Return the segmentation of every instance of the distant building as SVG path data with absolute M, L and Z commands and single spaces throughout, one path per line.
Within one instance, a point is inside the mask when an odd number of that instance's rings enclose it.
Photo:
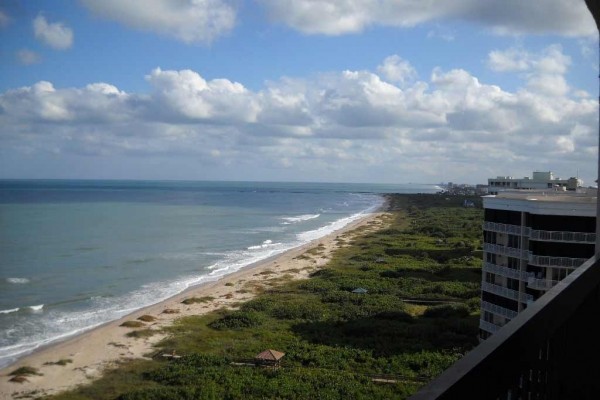
M 533 173 L 532 178 L 528 177 L 520 178 L 514 178 L 510 176 L 499 176 L 496 178 L 488 178 L 488 190 L 490 194 L 497 194 L 502 191 L 507 189 L 516 190 L 549 189 L 560 188 L 558 189 L 565 190 L 574 191 L 583 185 L 583 181 L 578 178 L 572 177 L 568 179 L 560 179 L 559 177 L 555 177 L 551 171 L 543 172 L 537 171 Z
M 483 231 L 484 235 L 480 329 L 480 338 L 486 339 L 570 273 L 595 254 L 596 189 L 588 193 L 569 191 L 527 191 L 513 190 L 483 197 L 484 217 Z
M 488 185 L 478 184 L 477 184 L 475 188 L 475 193 L 478 195 L 485 195 L 489 193 L 489 189 Z

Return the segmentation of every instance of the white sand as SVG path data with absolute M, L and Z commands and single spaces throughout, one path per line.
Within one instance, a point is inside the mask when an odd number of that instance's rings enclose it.
M 311 273 L 327 264 L 333 251 L 344 245 L 354 236 L 383 227 L 388 216 L 384 213 L 373 213 L 366 216 L 329 235 L 265 261 L 258 263 L 226 276 L 218 281 L 196 286 L 165 301 L 133 313 L 121 319 L 104 325 L 70 339 L 37 351 L 21 359 L 14 364 L 0 371 L 0 399 L 11 399 L 22 396 L 38 396 L 54 394 L 88 383 L 101 376 L 104 370 L 128 359 L 141 358 L 154 351 L 153 345 L 166 336 L 161 332 L 147 338 L 129 338 L 125 334 L 136 329 L 119 326 L 124 322 L 134 320 L 143 315 L 152 315 L 156 320 L 145 324 L 145 328 L 156 330 L 172 325 L 178 317 L 194 315 L 201 315 L 223 307 L 234 307 L 241 302 L 251 299 L 262 289 L 267 288 L 287 279 L 304 279 Z M 22 366 L 36 367 L 42 375 L 26 376 L 26 381 L 21 383 L 11 382 L 11 372 Z M 187 305 L 181 303 L 187 298 L 210 296 L 215 300 Z M 60 360 L 71 360 L 65 365 L 46 365 Z M 177 313 L 164 313 L 165 310 L 176 310 Z M 357 230 L 360 226 L 366 228 Z

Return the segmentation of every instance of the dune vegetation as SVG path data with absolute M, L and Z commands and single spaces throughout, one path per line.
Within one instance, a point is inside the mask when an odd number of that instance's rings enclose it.
M 340 237 L 342 244 L 326 267 L 315 272 L 309 279 L 283 282 L 233 309 L 224 309 L 202 316 L 184 317 L 168 330 L 168 337 L 161 342 L 153 360 L 136 360 L 121 365 L 90 385 L 52 397 L 56 399 L 248 399 L 271 398 L 292 399 L 405 398 L 449 366 L 477 344 L 481 271 L 481 234 L 482 212 L 479 198 L 468 198 L 477 204 L 474 208 L 462 207 L 464 197 L 435 195 L 390 195 L 385 228 L 350 240 Z M 285 353 L 279 368 L 253 366 L 253 357 L 266 349 L 273 349 Z M 181 357 L 163 357 L 163 354 L 176 354 Z

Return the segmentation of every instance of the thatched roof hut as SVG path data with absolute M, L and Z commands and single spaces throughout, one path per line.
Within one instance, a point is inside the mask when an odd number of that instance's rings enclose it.
M 285 355 L 285 353 L 270 349 L 268 349 L 255 356 L 255 360 L 257 364 L 271 366 L 278 366 L 281 360 Z

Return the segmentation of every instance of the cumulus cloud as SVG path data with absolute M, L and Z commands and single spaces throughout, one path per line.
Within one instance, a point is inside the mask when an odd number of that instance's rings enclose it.
M 564 77 L 571 63 L 570 57 L 564 54 L 561 47 L 557 45 L 552 45 L 538 53 L 532 53 L 519 48 L 510 48 L 506 50 L 495 50 L 489 53 L 487 63 L 489 68 L 498 72 L 518 72 L 525 79 L 527 87 L 533 91 L 550 96 L 564 96 L 571 90 Z
M 270 82 L 262 90 L 254 91 L 237 82 L 226 79 L 207 80 L 197 71 L 155 69 L 145 77 L 150 90 L 140 93 L 127 93 L 108 83 L 99 82 L 76 88 L 58 88 L 46 81 L 0 93 L 0 138 L 2 151 L 39 153 L 50 152 L 107 157 L 120 154 L 148 157 L 180 156 L 190 157 L 208 167 L 266 171 L 281 170 L 300 171 L 337 180 L 361 180 L 366 171 L 386 171 L 393 174 L 411 174 L 422 179 L 443 179 L 443 172 L 472 176 L 468 169 L 476 168 L 482 179 L 501 170 L 513 171 L 519 165 L 526 173 L 532 168 L 551 168 L 557 171 L 577 165 L 584 171 L 588 164 L 593 177 L 598 117 L 597 102 L 588 96 L 570 97 L 560 90 L 550 97 L 531 84 L 513 92 L 482 81 L 468 71 L 461 69 L 434 69 L 426 80 L 390 81 L 390 70 L 381 66 L 402 64 L 402 58 L 392 56 L 370 71 L 337 71 L 302 79 L 287 78 Z M 553 62 L 542 61 L 549 52 L 523 57 L 529 67 L 552 73 L 561 71 L 570 64 L 561 57 L 555 57 Z
M 49 23 L 45 17 L 40 14 L 33 20 L 33 29 L 36 38 L 52 48 L 59 50 L 64 50 L 70 48 L 73 43 L 73 33 L 72 29 L 68 27 L 61 22 Z
M 20 49 L 16 54 L 18 60 L 21 64 L 26 65 L 30 65 L 38 63 L 41 61 L 41 56 L 37 53 L 31 50 L 27 49 Z
M 187 43 L 209 43 L 232 30 L 236 20 L 236 9 L 226 0 L 180 0 L 176 1 L 162 0 L 105 0 L 101 1 L 89 0 L 81 0 L 84 5 L 97 15 L 119 22 L 131 28 L 153 32 L 163 35 L 170 36 Z
M 577 2 L 568 2 L 561 0 L 529 1 L 515 0 L 470 0 L 438 1 L 433 7 L 430 1 L 396 0 L 341 0 L 333 2 L 326 0 L 260 0 L 273 20 L 307 34 L 316 34 L 337 35 L 360 32 L 370 26 L 384 26 L 411 27 L 425 22 L 443 20 L 462 20 L 491 27 L 493 31 L 499 34 L 510 35 L 528 33 L 538 34 L 553 33 L 569 36 L 586 36 L 595 35 L 597 31 L 594 22 L 583 1 Z
M 194 120 L 207 120 L 218 121 L 218 120 L 251 122 L 255 120 L 258 109 L 255 99 L 242 84 L 224 79 L 216 79 L 209 81 L 204 80 L 199 74 L 191 70 L 173 71 L 164 71 L 158 68 L 145 77 L 155 90 L 154 95 L 159 110 L 168 110 L 172 113 Z
M 378 68 L 379 74 L 389 81 L 392 82 L 398 82 L 400 85 L 418 78 L 416 71 L 408 61 L 404 60 L 397 55 L 393 55 L 384 59 L 383 63 Z

